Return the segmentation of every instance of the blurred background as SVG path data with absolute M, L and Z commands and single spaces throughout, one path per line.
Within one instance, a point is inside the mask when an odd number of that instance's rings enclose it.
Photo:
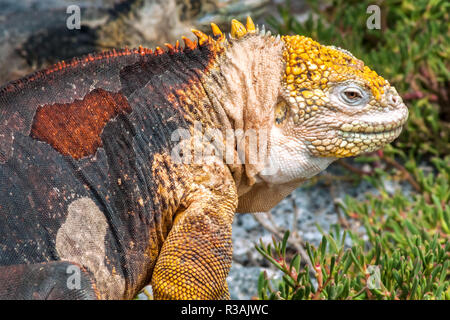
M 0 0 L 0 54 L 1 58 L 0 71 L 0 82 L 3 83 L 26 74 L 31 70 L 38 69 L 65 59 L 84 54 L 115 48 L 146 46 L 151 48 L 166 43 L 173 43 L 184 35 L 191 37 L 190 29 L 194 27 L 200 30 L 209 32 L 211 21 L 226 31 L 232 18 L 243 19 L 249 14 L 256 19 L 266 17 L 273 8 L 276 1 L 268 0 L 78 0 Z M 66 11 L 69 5 L 77 5 L 81 10 L 81 29 L 69 30 L 66 26 L 66 21 L 69 15 Z
M 228 280 L 232 299 L 268 298 L 333 299 L 363 298 L 368 299 L 450 299 L 449 279 L 450 235 L 450 70 L 450 4 L 446 1 L 400 0 L 364 1 L 209 0 L 0 0 L 0 83 L 5 83 L 57 62 L 85 54 L 114 48 L 143 46 L 153 48 L 166 42 L 173 43 L 184 35 L 194 39 L 189 30 L 195 28 L 210 34 L 210 23 L 214 22 L 227 32 L 232 18 L 244 21 L 249 14 L 257 24 L 263 24 L 275 34 L 298 34 L 309 36 L 323 44 L 339 46 L 351 52 L 393 84 L 402 96 L 410 111 L 410 118 L 399 139 L 382 151 L 352 159 L 341 160 L 294 192 L 270 212 L 237 215 L 233 224 L 234 263 Z M 367 290 L 366 267 L 374 264 L 381 268 L 382 291 Z M 81 8 L 81 29 L 70 30 L 66 27 L 67 7 L 74 4 Z M 367 8 L 374 4 L 380 8 L 380 28 L 372 29 L 367 28 L 367 21 L 372 14 Z M 274 241 L 286 247 L 282 255 L 263 246 L 256 250 L 254 245 L 260 241 L 266 244 Z M 281 261 L 297 265 L 303 272 L 294 276 L 279 266 Z M 290 230 L 290 237 L 281 242 L 286 230 Z M 340 242 L 342 247 L 330 246 L 330 242 Z M 318 265 L 314 273 L 308 272 Z

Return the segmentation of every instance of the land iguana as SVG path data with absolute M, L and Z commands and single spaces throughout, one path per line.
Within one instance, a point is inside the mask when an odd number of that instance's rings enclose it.
M 126 49 L 90 55 L 60 63 L 2 87 L 0 93 L 0 299 L 131 299 L 145 286 L 151 283 L 155 299 L 216 299 L 229 298 L 226 280 L 232 260 L 231 226 L 235 212 L 252 212 L 269 210 L 304 181 L 322 171 L 334 160 L 380 149 L 399 135 L 408 115 L 407 109 L 393 86 L 346 50 L 320 44 L 305 36 L 275 36 L 256 26 L 249 17 L 245 25 L 233 19 L 230 36 L 225 36 L 214 23 L 211 37 L 194 29 L 198 42 L 183 37 L 185 46 L 166 44 L 167 49 Z M 208 161 L 196 161 L 195 152 L 213 146 Z M 252 137 L 246 132 L 256 132 L 256 148 L 249 142 Z M 214 137 L 206 136 L 208 129 L 216 129 Z M 251 161 L 255 153 L 263 155 Z M 227 152 L 219 152 L 225 144 Z

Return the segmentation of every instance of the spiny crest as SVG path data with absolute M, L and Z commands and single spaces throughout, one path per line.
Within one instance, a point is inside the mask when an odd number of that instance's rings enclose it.
M 98 60 L 110 59 L 122 56 L 136 55 L 147 56 L 151 55 L 155 56 L 162 55 L 166 53 L 171 54 L 193 51 L 199 47 L 208 46 L 213 50 L 217 52 L 223 51 L 228 43 L 227 38 L 216 24 L 211 23 L 213 35 L 212 37 L 196 29 L 191 30 L 199 41 L 193 41 L 186 37 L 182 36 L 184 43 L 184 48 L 181 46 L 179 41 L 177 40 L 175 45 L 165 43 L 167 50 L 158 46 L 153 50 L 140 46 L 137 48 L 131 49 L 127 48 L 119 50 L 113 49 L 114 50 L 73 58 L 70 62 L 62 61 L 46 69 L 34 73 L 22 79 L 10 83 L 0 89 L 0 92 L 6 92 L 20 90 L 26 83 L 34 81 L 47 75 L 54 72 L 60 71 L 67 68 L 73 68 L 80 64 L 87 63 Z M 234 18 L 231 23 L 231 38 L 239 39 L 247 34 L 256 33 L 263 36 L 270 36 L 270 32 L 265 32 L 264 25 L 260 31 L 255 25 L 248 15 L 245 26 Z
M 248 34 L 258 34 L 262 36 L 269 36 L 271 35 L 270 31 L 266 32 L 264 26 L 262 26 L 261 30 L 256 26 L 250 16 L 247 16 L 246 26 L 234 18 L 231 22 L 231 26 L 230 39 L 239 39 L 243 37 Z M 217 25 L 215 23 L 211 23 L 211 27 L 213 35 L 212 37 L 207 35 L 201 31 L 194 29 L 190 29 L 198 39 L 198 45 L 202 46 L 207 45 L 211 46 L 216 49 L 225 47 L 223 46 L 228 43 L 227 38 Z M 197 42 L 193 42 L 186 37 L 182 37 L 185 43 L 185 48 L 188 48 L 192 50 L 197 47 Z M 280 39 L 278 35 L 277 40 Z
M 211 28 L 214 36 L 212 37 L 196 29 L 191 29 L 192 33 L 197 37 L 198 41 L 193 41 L 186 37 L 182 36 L 185 45 L 183 50 L 180 46 L 178 40 L 175 46 L 167 43 L 165 45 L 168 49 L 169 54 L 188 50 L 194 50 L 199 46 L 211 46 L 216 49 L 221 48 L 227 43 L 226 37 L 217 25 L 211 22 Z M 237 39 L 242 37 L 247 34 L 254 33 L 258 33 L 266 36 L 270 35 L 270 31 L 266 33 L 263 26 L 261 33 L 255 25 L 250 16 L 248 15 L 245 27 L 241 22 L 234 19 L 231 22 L 231 37 Z M 164 53 L 164 50 L 157 46 L 154 52 L 152 50 L 143 48 L 140 45 L 138 52 L 143 55 L 155 53 L 157 55 Z
M 357 79 L 366 83 L 370 88 L 375 99 L 379 100 L 384 91 L 384 87 L 387 83 L 382 77 L 365 65 L 361 60 L 357 59 L 347 51 L 342 49 L 330 46 L 323 46 L 310 38 L 302 36 L 296 35 L 294 36 L 283 36 L 282 39 L 285 43 L 284 58 L 286 62 L 286 68 L 284 78 L 290 90 L 290 95 L 293 96 L 304 94 L 305 89 L 315 88 L 326 89 L 329 81 L 336 82 L 342 82 L 351 79 Z
M 246 26 L 237 20 L 233 19 L 231 22 L 231 37 L 236 39 L 240 38 L 249 33 L 256 33 L 257 31 L 254 23 L 250 16 L 247 16 Z M 215 42 L 222 43 L 226 42 L 226 37 L 220 29 L 215 23 L 211 23 L 211 27 L 213 34 L 213 38 L 209 37 L 204 33 L 200 31 L 195 29 L 190 30 L 195 34 L 198 39 L 199 46 L 207 43 L 211 43 L 213 39 Z

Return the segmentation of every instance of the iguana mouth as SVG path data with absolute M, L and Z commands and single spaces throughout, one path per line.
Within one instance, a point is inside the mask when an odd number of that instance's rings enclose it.
M 404 122 L 400 122 L 397 126 L 391 129 L 377 132 L 345 131 L 339 129 L 336 137 L 332 139 L 318 139 L 311 142 L 308 146 L 312 153 L 319 156 L 326 156 L 345 157 L 357 155 L 364 152 L 372 152 L 379 149 L 385 145 L 391 142 L 399 136 L 402 130 Z
M 368 127 L 364 129 L 368 130 L 363 132 L 359 131 L 340 131 L 340 136 L 342 140 L 339 146 L 340 149 L 344 149 L 349 151 L 353 154 L 357 154 L 363 152 L 370 152 L 374 151 L 391 142 L 397 138 L 400 134 L 402 130 L 405 121 L 397 122 L 397 126 L 393 127 L 390 124 L 386 125 L 378 125 L 374 127 Z M 382 128 L 386 128 L 382 131 L 381 130 Z
M 347 143 L 353 142 L 359 144 L 369 145 L 372 143 L 377 142 L 388 143 L 393 140 L 399 136 L 402 130 L 403 125 L 401 125 L 389 130 L 373 132 L 361 132 L 349 131 L 351 132 L 341 131 L 340 136 L 346 140 L 343 141 L 347 141 Z M 342 144 L 341 147 L 345 147 Z
M 347 132 L 353 133 L 368 134 L 374 134 L 385 133 L 392 134 L 398 130 L 400 130 L 406 122 L 408 117 L 408 108 L 404 105 L 400 108 L 386 114 L 386 118 L 390 121 L 383 121 L 384 116 L 374 115 L 372 120 L 370 116 L 363 119 L 343 123 L 339 128 L 340 131 L 344 133 Z
M 351 123 L 345 123 L 339 127 L 340 131 L 344 133 L 348 132 L 351 133 L 374 134 L 390 132 L 393 132 L 400 128 L 401 129 L 407 120 L 406 116 L 398 120 L 387 123 L 373 123 L 363 122 L 356 120 Z

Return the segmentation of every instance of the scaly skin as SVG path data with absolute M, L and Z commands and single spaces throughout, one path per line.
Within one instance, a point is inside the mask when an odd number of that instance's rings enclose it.
M 185 47 L 167 45 L 167 52 L 158 47 L 154 52 L 144 48 L 109 52 L 64 62 L 0 88 L 0 260 L 0 298 L 92 298 L 107 299 L 132 298 L 146 285 L 151 282 L 156 299 L 214 299 L 229 298 L 226 280 L 232 257 L 231 226 L 235 212 L 267 211 L 304 181 L 324 169 L 337 158 L 357 155 L 380 148 L 397 137 L 407 117 L 407 109 L 394 89 L 382 78 L 345 50 L 323 46 L 308 38 L 297 36 L 276 37 L 257 29 L 249 17 L 245 26 L 236 20 L 232 20 L 231 37 L 227 39 L 216 25 L 212 24 L 213 37 L 193 29 L 199 43 L 184 38 Z M 68 267 L 80 269 L 80 287 L 73 289 L 68 286 Z M 216 152 L 208 160 L 195 158 L 195 154 L 210 147 L 219 150 L 226 145 L 226 153 Z M 254 150 L 247 132 L 256 132 L 257 144 Z M 213 139 L 197 139 L 199 133 L 212 133 Z M 21 280 L 34 279 L 29 285 Z M 227 135 L 232 130 L 231 140 Z

